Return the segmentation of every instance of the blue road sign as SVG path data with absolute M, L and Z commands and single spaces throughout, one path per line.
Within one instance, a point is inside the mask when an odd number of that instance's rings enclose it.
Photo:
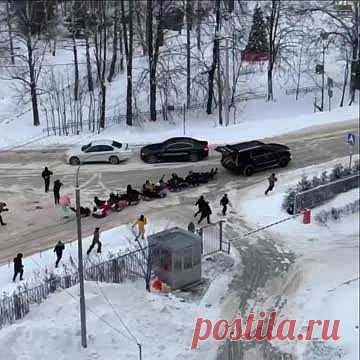
M 351 145 L 355 145 L 356 141 L 356 137 L 355 134 L 351 133 L 348 133 L 347 140 L 348 144 Z

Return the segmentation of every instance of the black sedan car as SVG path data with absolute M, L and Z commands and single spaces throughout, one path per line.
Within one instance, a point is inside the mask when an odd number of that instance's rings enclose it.
M 290 149 L 284 145 L 272 143 L 266 144 L 260 141 L 250 141 L 232 145 L 219 146 L 214 150 L 222 154 L 221 164 L 226 168 L 234 172 L 243 174 L 243 175 L 248 176 L 252 175 L 254 172 L 275 167 L 286 167 L 291 159 Z
M 153 144 L 145 146 L 141 149 L 141 159 L 148 163 L 183 161 L 198 161 L 208 157 L 209 150 L 207 141 L 203 141 L 187 137 L 177 137 L 175 138 L 171 138 L 161 143 Z

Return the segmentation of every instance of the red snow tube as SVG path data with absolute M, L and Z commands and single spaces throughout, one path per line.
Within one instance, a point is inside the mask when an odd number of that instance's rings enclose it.
M 303 214 L 303 224 L 310 224 L 311 222 L 311 209 L 304 209 Z
M 156 290 L 157 290 L 161 291 L 162 287 L 162 283 L 161 280 L 157 279 L 155 279 L 152 284 L 152 287 Z

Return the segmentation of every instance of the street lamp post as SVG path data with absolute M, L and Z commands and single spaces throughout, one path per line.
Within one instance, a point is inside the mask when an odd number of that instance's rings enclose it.
M 82 347 L 85 348 L 87 347 L 86 322 L 86 313 L 85 300 L 84 281 L 83 264 L 82 241 L 81 219 L 80 202 L 80 197 L 79 176 L 80 166 L 78 166 L 76 173 L 76 186 L 75 190 L 76 200 L 76 209 L 77 225 L 78 247 L 78 266 L 80 289 L 80 310 L 81 332 L 81 339 Z

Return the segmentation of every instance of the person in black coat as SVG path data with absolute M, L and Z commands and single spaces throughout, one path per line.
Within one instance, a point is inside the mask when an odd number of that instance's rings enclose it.
M 222 211 L 222 215 L 225 216 L 226 216 L 227 209 L 227 205 L 228 206 L 230 202 L 227 196 L 227 194 L 224 194 L 224 195 L 220 201 L 220 205 L 223 207 Z
M 277 177 L 276 179 L 275 173 L 272 173 L 270 177 L 268 179 L 269 185 L 265 192 L 265 195 L 267 195 L 269 191 L 272 191 L 275 185 L 276 180 L 277 182 Z
M 64 242 L 60 241 L 59 240 L 54 249 L 54 251 L 56 254 L 57 258 L 55 266 L 57 268 L 61 259 L 62 259 L 63 252 L 65 248 Z
M 210 224 L 210 216 L 212 213 L 209 203 L 205 201 L 205 203 L 201 211 L 201 216 L 198 222 L 199 225 L 205 218 L 207 219 L 207 223 Z
M 50 172 L 46 166 L 44 170 L 43 169 L 42 175 L 41 175 L 44 180 L 45 184 L 45 192 L 47 193 L 49 190 L 50 180 L 50 176 L 54 174 L 51 171 Z
M 94 233 L 92 243 L 88 250 L 87 251 L 87 255 L 89 255 L 96 244 L 97 246 L 97 253 L 101 253 L 102 243 L 100 242 L 100 238 L 99 227 L 96 227 Z
M 194 214 L 194 218 L 195 217 L 202 212 L 202 211 L 206 204 L 206 202 L 204 198 L 205 197 L 201 195 L 200 197 L 194 205 L 198 207 L 198 211 Z
M 16 257 L 15 257 L 13 261 L 14 263 L 14 271 L 13 282 L 15 282 L 17 275 L 20 274 L 20 281 L 24 280 L 23 279 L 23 274 L 24 270 L 23 269 L 24 267 L 22 263 L 22 259 L 23 255 L 22 253 L 18 253 Z
M 61 180 L 55 180 L 53 189 L 54 195 L 55 205 L 59 204 L 60 194 L 60 189 L 63 184 L 59 181 Z
M 3 226 L 7 225 L 6 224 L 3 220 L 1 214 L 3 212 L 9 211 L 7 207 L 7 204 L 3 202 L 0 202 L 0 224 Z

